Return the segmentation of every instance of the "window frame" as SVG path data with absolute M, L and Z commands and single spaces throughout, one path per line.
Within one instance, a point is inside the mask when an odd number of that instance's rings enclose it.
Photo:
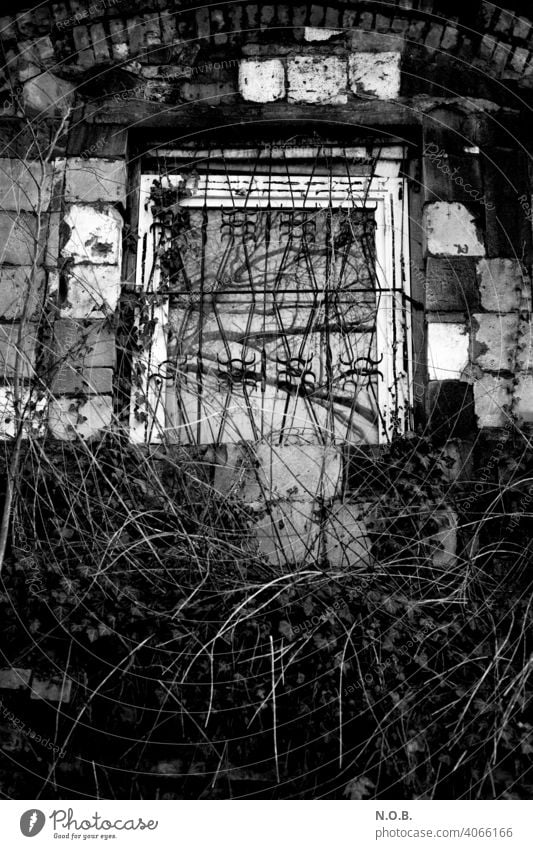
M 309 209 L 328 206 L 373 209 L 375 218 L 376 279 L 382 291 L 376 325 L 377 352 L 384 355 L 380 368 L 383 372 L 383 380 L 378 380 L 378 403 L 381 419 L 377 444 L 387 443 L 395 433 L 403 433 L 412 426 L 413 347 L 411 313 L 409 194 L 407 180 L 402 171 L 406 148 L 395 144 L 376 148 L 370 157 L 368 148 L 328 148 L 328 155 L 346 157 L 346 176 L 335 175 L 310 177 L 308 173 L 292 174 L 283 191 L 272 192 L 270 186 L 265 187 L 266 175 L 257 181 L 255 190 L 249 187 L 245 198 L 236 199 L 230 177 L 237 182 L 251 180 L 254 173 L 242 166 L 251 159 L 310 160 L 317 155 L 317 147 L 270 148 L 258 153 L 257 148 L 224 148 L 223 155 L 233 164 L 226 191 L 222 180 L 210 178 L 198 183 L 196 194 L 182 199 L 180 203 L 183 207 L 226 206 L 231 207 Z M 148 302 L 151 296 L 150 316 L 154 335 L 148 350 L 132 355 L 133 374 L 142 375 L 140 385 L 132 387 L 129 428 L 131 441 L 138 444 L 160 444 L 165 442 L 165 431 L 176 430 L 172 423 L 168 424 L 166 404 L 162 399 L 164 380 L 160 371 L 167 360 L 167 329 L 170 300 L 158 294 L 160 271 L 158 260 L 150 267 L 150 249 L 148 244 L 154 223 L 150 200 L 154 180 L 161 179 L 161 172 L 152 166 L 140 171 L 138 189 L 138 222 L 135 291 Z M 158 150 L 158 157 L 166 163 L 168 157 L 193 161 L 205 152 L 183 149 Z M 350 162 L 375 162 L 371 173 L 351 173 Z M 299 180 L 306 181 L 307 191 L 301 205 L 294 202 L 300 185 Z M 179 174 L 165 175 L 170 187 L 177 186 L 184 180 Z M 207 156 L 223 151 L 205 151 Z M 276 181 L 282 182 L 281 175 L 277 172 Z

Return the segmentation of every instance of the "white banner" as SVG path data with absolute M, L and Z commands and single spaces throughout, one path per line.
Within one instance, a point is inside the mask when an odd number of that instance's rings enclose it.
M 369 847 L 423 849 L 457 846 L 461 849 L 500 847 L 504 849 L 531 849 L 533 803 L 528 801 L 417 801 L 413 802 L 271 801 L 65 801 L 4 801 L 2 808 L 2 845 L 7 848 L 32 845 L 38 847 L 58 846 L 64 841 L 101 846 L 105 844 L 118 847 L 182 847 L 186 849 L 340 849 L 365 849 Z

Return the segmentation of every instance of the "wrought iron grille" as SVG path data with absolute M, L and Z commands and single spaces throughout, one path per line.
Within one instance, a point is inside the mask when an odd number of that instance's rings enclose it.
M 222 152 L 143 176 L 141 191 L 141 250 L 139 254 L 139 286 L 156 296 L 152 314 L 157 337 L 143 364 L 148 415 L 137 415 L 136 429 L 143 441 L 167 440 L 185 445 L 270 440 L 273 444 L 365 442 L 375 443 L 403 425 L 408 407 L 409 342 L 402 187 L 394 159 L 386 159 L 388 174 L 353 175 L 347 158 L 315 152 L 313 161 L 259 156 L 248 169 L 235 153 Z

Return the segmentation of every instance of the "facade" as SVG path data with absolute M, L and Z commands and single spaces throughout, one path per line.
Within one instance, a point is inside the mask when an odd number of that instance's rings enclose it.
M 364 514 L 348 483 L 357 464 L 399 434 L 428 433 L 452 460 L 450 475 L 469 478 L 480 435 L 488 449 L 511 427 L 527 428 L 533 420 L 533 366 L 530 360 L 531 189 L 526 118 L 533 82 L 533 26 L 526 16 L 482 2 L 464 11 L 444 2 L 352 3 L 298 5 L 236 3 L 194 9 L 187 3 L 127 4 L 105 0 L 88 6 L 55 3 L 0 19 L 5 58 L 0 179 L 1 230 L 0 343 L 4 366 L 1 427 L 6 441 L 28 431 L 71 443 L 101 439 L 110 428 L 151 452 L 170 453 L 193 470 L 199 467 L 218 493 L 238 496 L 256 515 L 259 551 L 280 564 L 325 556 L 334 567 L 359 564 L 368 550 Z M 453 558 L 457 517 L 439 508 L 439 541 Z

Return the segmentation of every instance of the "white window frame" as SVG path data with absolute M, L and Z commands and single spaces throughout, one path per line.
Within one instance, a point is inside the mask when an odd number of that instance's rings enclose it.
M 273 208 L 313 209 L 331 206 L 374 210 L 375 220 L 376 278 L 382 291 L 377 317 L 376 341 L 378 355 L 384 354 L 380 367 L 384 379 L 378 379 L 378 404 L 383 420 L 379 430 L 379 443 L 387 442 L 392 435 L 408 428 L 412 404 L 412 339 L 410 313 L 409 236 L 407 223 L 409 218 L 407 185 L 400 171 L 404 154 L 403 148 L 396 146 L 376 151 L 377 165 L 372 176 L 345 174 L 310 177 L 306 174 L 251 174 L 250 170 L 238 173 L 238 163 L 257 155 L 255 151 L 224 149 L 224 156 L 234 164 L 231 174 L 200 176 L 194 195 L 179 201 L 183 207 L 221 206 L 263 208 L 271 204 Z M 148 350 L 134 356 L 133 367 L 143 373 L 143 389 L 133 386 L 130 417 L 130 439 L 136 444 L 156 444 L 164 442 L 166 430 L 175 432 L 175 427 L 167 418 L 163 379 L 156 376 L 167 360 L 168 298 L 160 297 L 152 307 L 152 319 L 155 325 L 152 342 Z M 177 188 L 184 178 L 177 173 L 162 177 L 152 171 L 140 177 L 136 291 L 146 294 L 158 292 L 161 275 L 158 259 L 152 260 L 156 238 L 150 200 L 154 179 L 165 180 L 165 186 Z M 289 148 L 277 154 L 284 159 L 316 157 L 316 148 Z M 370 160 L 366 149 L 343 149 L 342 154 L 349 162 Z M 134 397 L 140 391 L 147 401 L 139 405 Z M 181 151 L 183 157 L 191 158 L 191 152 Z M 163 152 L 179 157 L 180 151 Z M 407 347 L 407 369 L 405 365 L 405 343 Z

